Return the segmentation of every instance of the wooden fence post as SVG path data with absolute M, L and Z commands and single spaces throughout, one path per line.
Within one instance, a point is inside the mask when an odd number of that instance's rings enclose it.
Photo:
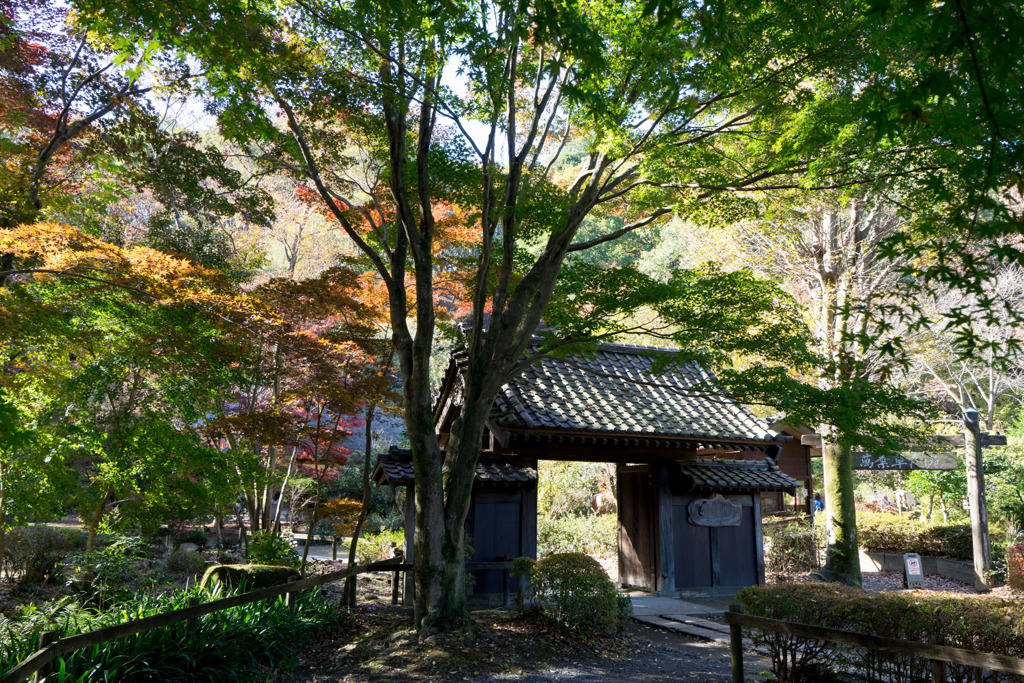
M 195 637 L 197 626 L 197 618 L 192 618 L 187 621 L 187 626 L 186 630 L 187 638 L 191 639 Z M 201 601 L 199 597 L 193 596 L 187 599 L 188 607 L 194 607 L 199 605 Z
M 730 645 L 732 665 L 732 683 L 744 683 L 743 647 L 742 642 L 742 627 L 737 624 L 730 624 Z M 738 604 L 731 604 L 729 611 L 738 613 L 742 611 Z
M 54 630 L 47 630 L 40 633 L 39 640 L 39 651 L 54 643 L 58 638 L 58 633 Z M 52 664 L 48 664 L 38 669 L 33 678 L 34 683 L 39 683 L 45 680 L 52 671 Z
M 332 535 L 332 561 L 337 562 L 338 539 L 339 540 L 337 535 Z
M 399 600 L 399 587 L 400 577 L 402 574 L 399 570 L 395 570 L 392 574 L 391 597 L 391 605 L 397 605 Z M 404 560 L 404 550 L 400 548 L 395 548 L 393 552 L 394 558 L 401 564 Z M 353 602 L 352 607 L 355 607 L 353 595 Z
M 286 594 L 286 606 L 290 614 L 294 615 L 296 610 L 296 591 L 291 591 Z M 296 577 L 292 576 L 287 578 L 287 583 L 293 583 L 299 579 Z
M 932 675 L 931 679 L 933 683 L 946 683 L 947 679 L 946 662 L 939 660 L 931 660 L 931 665 Z

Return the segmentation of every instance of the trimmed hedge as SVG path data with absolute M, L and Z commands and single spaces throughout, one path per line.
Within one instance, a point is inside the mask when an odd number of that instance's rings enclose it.
M 906 553 L 917 553 L 922 555 L 943 556 L 962 561 L 972 561 L 972 532 L 969 524 L 931 525 L 925 522 L 887 513 L 858 513 L 858 532 L 860 543 L 866 550 L 877 552 Z
M 914 593 L 869 594 L 837 584 L 790 584 L 747 587 L 737 594 L 736 600 L 747 614 L 885 637 L 931 643 L 1024 658 L 1024 604 L 1012 601 Z M 869 680 L 894 682 L 927 679 L 930 664 L 927 660 L 796 638 L 789 635 L 754 631 L 754 640 L 768 646 L 773 672 L 780 681 L 800 682 L 831 680 L 837 671 L 860 669 L 866 672 Z M 950 680 L 966 681 L 969 671 L 964 667 L 950 665 Z M 1019 681 L 1024 679 L 1008 674 L 995 674 L 985 681 Z
M 294 568 L 269 565 L 250 564 L 246 565 L 215 565 L 208 568 L 205 572 L 200 583 L 200 588 L 209 592 L 219 589 L 238 589 L 242 591 L 249 591 L 278 585 L 286 583 L 290 577 L 300 577 L 299 573 Z
M 559 628 L 588 636 L 601 636 L 615 633 L 620 623 L 620 618 L 624 620 L 631 616 L 631 608 L 621 604 L 614 584 L 597 561 L 583 553 L 566 553 L 552 555 L 534 563 L 519 562 L 517 573 L 525 569 L 529 575 L 534 595 L 534 603 L 545 617 Z

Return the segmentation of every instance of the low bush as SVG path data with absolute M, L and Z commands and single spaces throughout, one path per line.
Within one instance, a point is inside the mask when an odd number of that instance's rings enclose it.
M 215 565 L 207 568 L 200 582 L 200 588 L 207 592 L 214 592 L 218 590 L 237 589 L 244 591 L 249 591 L 278 585 L 286 583 L 290 577 L 299 577 L 299 573 L 294 568 L 271 565 L 248 564 L 244 565 Z
M 208 541 L 208 536 L 206 532 L 202 530 L 184 530 L 174 534 L 173 539 L 174 548 L 178 549 L 182 544 L 189 543 L 197 545 L 201 550 L 206 548 Z
M 173 573 L 185 575 L 191 575 L 202 574 L 205 570 L 208 564 L 202 553 L 194 551 L 180 549 L 171 553 L 167 560 L 166 565 L 167 570 Z
M 559 517 L 537 517 L 538 555 L 545 556 L 561 553 L 580 553 L 603 556 L 611 556 L 617 554 L 617 533 L 618 525 L 616 513 L 596 515 L 592 514 L 578 515 L 567 515 Z
M 360 535 L 356 550 L 358 564 L 365 565 L 389 559 L 394 556 L 394 549 L 398 548 L 404 551 L 405 547 L 405 537 L 403 529 L 397 531 L 382 529 L 379 533 Z
M 736 600 L 748 614 L 879 636 L 928 643 L 940 643 L 954 647 L 1019 657 L 1024 656 L 1024 605 L 1010 601 L 998 601 L 970 596 L 926 595 L 906 593 L 871 594 L 835 584 L 779 584 L 746 588 L 737 593 Z M 830 680 L 832 671 L 862 669 L 871 681 L 905 681 L 926 679 L 931 666 L 927 660 L 802 639 L 784 634 L 754 631 L 754 641 L 766 645 L 772 662 L 772 669 L 778 680 L 793 682 Z M 950 680 L 969 681 L 967 668 L 950 665 Z M 994 674 L 990 681 L 1008 681 L 1016 679 Z
M 102 547 L 80 557 L 80 561 L 73 566 L 73 578 L 68 584 L 74 594 L 85 603 L 104 609 L 115 603 L 130 601 L 134 598 L 136 590 L 131 581 L 136 578 L 144 561 L 143 557 L 133 551 L 133 543 L 115 543 Z
M 257 532 L 252 535 L 248 543 L 247 559 L 254 564 L 273 565 L 287 567 L 297 567 L 300 563 L 300 558 L 298 553 L 282 535 L 269 532 Z
M 56 673 L 46 679 L 61 683 L 84 681 L 118 681 L 125 683 L 157 680 L 167 683 L 202 681 L 244 681 L 267 680 L 267 668 L 281 669 L 293 665 L 297 655 L 322 632 L 341 623 L 346 614 L 315 591 L 297 593 L 297 610 L 291 614 L 283 598 L 261 601 L 205 615 L 197 619 L 192 630 L 182 623 L 70 653 L 55 662 Z M 60 638 L 186 607 L 190 597 L 208 598 L 193 590 L 158 597 L 144 596 L 113 610 L 90 615 L 75 604 L 66 603 L 44 615 L 37 614 L 15 621 L 0 619 L 0 660 L 14 664 L 24 659 L 36 649 L 39 633 L 47 628 L 57 630 Z
M 8 578 L 18 578 L 22 583 L 33 584 L 62 581 L 63 562 L 72 554 L 85 546 L 86 537 L 84 533 L 78 530 L 40 525 L 12 528 L 6 535 L 2 560 L 3 568 Z
M 819 570 L 820 566 L 820 554 L 824 547 L 824 525 L 815 525 L 802 522 L 765 524 L 763 530 L 765 545 L 765 569 L 768 574 L 773 576 L 788 575 Z
M 971 528 L 969 524 L 940 525 L 931 525 L 923 521 L 886 513 L 868 513 L 858 514 L 858 533 L 861 545 L 868 551 L 899 553 L 917 553 L 922 555 L 943 556 L 962 561 L 972 561 Z
M 533 589 L 534 603 L 547 618 L 559 628 L 588 636 L 601 636 L 616 632 L 621 617 L 628 619 L 613 583 L 597 561 L 582 553 L 553 554 L 537 562 L 529 568 L 530 581 Z
M 1005 554 L 1007 565 L 1007 581 L 1010 587 L 1014 592 L 1024 594 L 1024 541 L 1007 547 Z

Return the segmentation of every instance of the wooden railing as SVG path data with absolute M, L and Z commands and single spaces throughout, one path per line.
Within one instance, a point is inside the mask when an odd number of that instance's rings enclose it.
M 733 683 L 744 683 L 742 632 L 743 627 L 786 634 L 800 638 L 849 645 L 875 651 L 912 656 L 931 661 L 932 681 L 943 682 L 947 681 L 946 668 L 947 663 L 953 663 L 977 669 L 980 675 L 980 669 L 1024 674 L 1024 659 L 920 642 L 882 637 L 743 614 L 734 605 L 725 615 L 725 620 L 730 626 Z
M 34 674 L 37 681 L 48 672 L 49 665 L 62 655 L 81 649 L 182 622 L 194 624 L 194 620 L 206 614 L 284 595 L 289 609 L 295 610 L 295 593 L 371 572 L 388 572 L 393 574 L 391 586 L 392 604 L 397 604 L 401 573 L 413 569 L 414 564 L 404 563 L 402 556 L 368 565 L 357 566 L 304 579 L 293 579 L 286 583 L 199 604 L 197 598 L 189 607 L 59 639 L 55 631 L 47 631 L 40 635 L 40 649 L 0 676 L 0 683 L 21 683 Z M 466 562 L 466 571 L 498 569 L 504 570 L 504 604 L 508 604 L 508 577 L 514 565 L 511 561 L 495 562 Z

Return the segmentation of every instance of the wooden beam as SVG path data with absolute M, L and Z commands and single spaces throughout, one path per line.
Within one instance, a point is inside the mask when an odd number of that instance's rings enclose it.
M 965 448 L 965 443 L 963 435 L 935 435 L 928 438 L 923 446 L 927 448 L 940 449 L 938 448 L 954 449 Z M 997 434 L 981 433 L 980 438 L 981 447 L 985 448 L 990 447 L 1007 445 L 1007 439 L 1006 435 Z M 821 437 L 819 433 L 802 435 L 800 441 L 801 445 L 821 449 Z

